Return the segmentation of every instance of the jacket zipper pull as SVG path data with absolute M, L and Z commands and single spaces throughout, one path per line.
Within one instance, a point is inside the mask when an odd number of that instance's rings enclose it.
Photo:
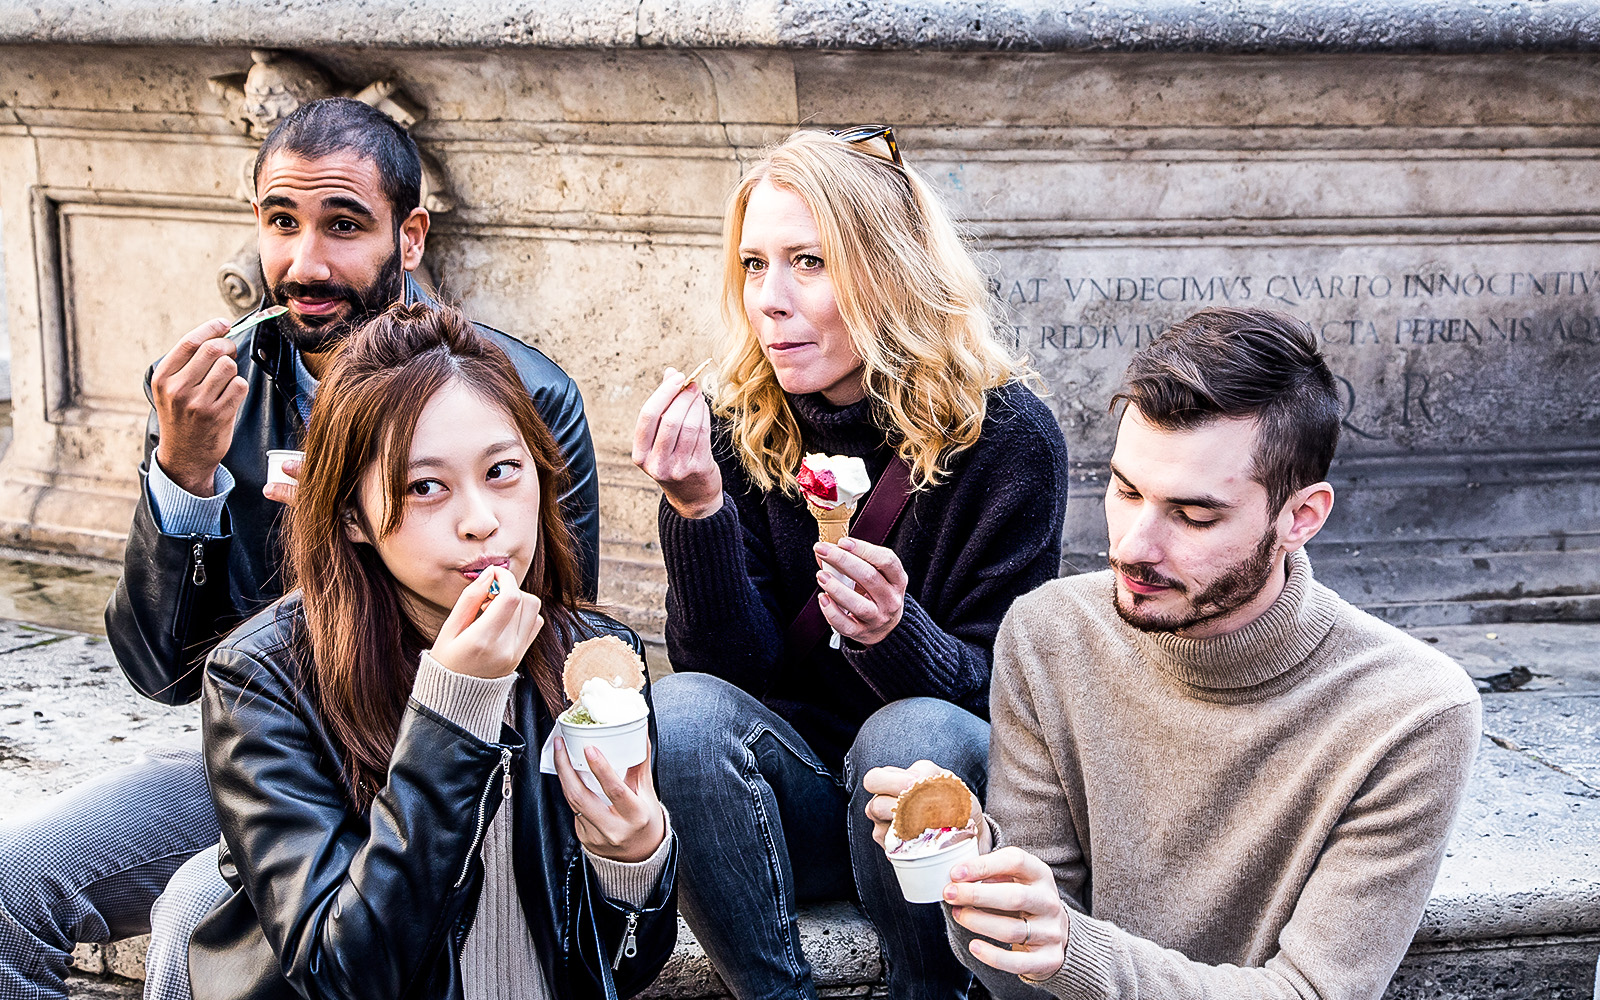
M 613 963 L 613 971 L 619 969 L 624 958 L 634 958 L 637 953 L 637 945 L 635 932 L 639 917 L 638 912 L 629 912 L 627 916 L 624 936 Z
M 204 563 L 204 544 L 197 541 L 193 546 L 192 557 L 193 566 L 191 575 L 193 584 L 198 587 L 206 584 L 207 575 Z
M 487 813 L 496 775 L 492 771 L 487 779 L 478 802 L 476 830 L 472 844 L 467 853 L 460 876 L 453 888 L 461 888 L 466 882 L 470 874 L 472 860 L 476 856 L 485 834 L 488 823 Z M 511 748 L 501 748 L 499 768 L 501 772 L 503 798 L 509 799 L 511 794 L 510 768 L 512 755 Z

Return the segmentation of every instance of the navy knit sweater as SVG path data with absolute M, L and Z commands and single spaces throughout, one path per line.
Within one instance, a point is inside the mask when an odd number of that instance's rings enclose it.
M 1026 387 L 1014 384 L 991 391 L 979 442 L 956 458 L 948 478 L 929 490 L 914 492 L 888 540 L 906 570 L 908 585 L 902 620 L 884 640 L 869 647 L 846 641 L 841 652 L 822 642 L 800 654 L 785 648 L 785 631 L 815 589 L 817 525 L 800 498 L 756 489 L 734 456 L 725 423 L 714 428 L 714 452 L 722 474 L 726 502 L 716 514 L 703 519 L 684 519 L 663 499 L 658 522 L 669 581 L 666 638 L 674 669 L 714 674 L 753 694 L 789 722 L 836 773 L 859 727 L 872 712 L 895 699 L 925 695 L 952 701 L 987 719 L 993 642 L 1012 600 L 1057 576 L 1068 483 L 1067 447 L 1051 412 Z M 818 395 L 789 397 L 806 450 L 861 457 L 876 484 L 893 454 L 884 433 L 870 422 L 870 400 L 835 408 Z

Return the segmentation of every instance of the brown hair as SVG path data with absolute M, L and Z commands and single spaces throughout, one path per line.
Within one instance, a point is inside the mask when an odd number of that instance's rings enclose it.
M 1208 308 L 1176 324 L 1128 365 L 1123 389 L 1112 398 L 1113 409 L 1119 401 L 1134 405 L 1146 420 L 1165 429 L 1188 429 L 1218 418 L 1253 418 L 1257 426 L 1256 448 L 1251 476 L 1267 490 L 1269 515 L 1274 517 L 1295 490 L 1325 480 L 1338 442 L 1341 417 L 1335 380 L 1318 349 L 1314 334 L 1306 324 L 1286 314 L 1262 309 Z
M 426 639 L 405 613 L 395 582 L 371 546 L 348 539 L 343 522 L 356 518 L 369 538 L 396 531 L 405 516 L 407 467 L 412 437 L 424 403 L 457 379 L 510 417 L 528 448 L 540 481 L 540 523 L 533 561 L 521 586 L 541 599 L 545 624 L 518 669 L 534 682 L 551 713 L 561 711 L 560 668 L 579 630 L 580 576 L 572 537 L 558 504 L 566 477 L 564 461 L 509 358 L 455 309 L 415 304 L 393 306 L 351 336 L 318 390 L 308 428 L 304 469 L 286 531 L 290 580 L 302 589 L 310 655 L 301 672 L 331 734 L 344 748 L 346 779 L 358 809 L 365 809 L 384 782 L 398 730 Z M 381 526 L 369 524 L 359 506 L 360 484 L 369 467 L 382 462 L 386 518 Z

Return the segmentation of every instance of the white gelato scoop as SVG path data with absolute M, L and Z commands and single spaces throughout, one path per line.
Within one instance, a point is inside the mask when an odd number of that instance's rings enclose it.
M 806 455 L 802 463 L 802 473 L 801 486 L 808 498 L 820 506 L 829 507 L 853 505 L 871 489 L 871 480 L 860 457 L 837 455 L 831 456 L 820 453 L 811 453 Z M 831 483 L 835 496 L 827 496 L 827 485 Z
M 935 854 L 951 846 L 977 837 L 977 828 L 975 821 L 962 828 L 935 828 L 926 830 L 919 836 L 910 840 L 901 840 L 891 829 L 885 833 L 884 848 L 890 856 L 905 859 L 913 859 Z
M 583 683 L 579 703 L 596 725 L 610 725 L 636 721 L 648 715 L 648 706 L 642 694 L 632 688 L 615 686 L 603 678 L 592 678 Z

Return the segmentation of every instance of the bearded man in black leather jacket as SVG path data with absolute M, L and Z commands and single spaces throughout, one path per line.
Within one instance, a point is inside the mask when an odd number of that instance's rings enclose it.
M 205 657 L 227 631 L 282 594 L 278 524 L 293 487 L 265 485 L 267 449 L 297 449 L 318 377 L 344 335 L 395 301 L 428 298 L 410 274 L 420 264 L 430 219 L 420 203 L 420 159 L 410 136 L 387 116 L 357 101 L 337 98 L 307 104 L 282 121 L 263 144 L 256 162 L 258 240 L 269 305 L 285 305 L 288 312 L 230 337 L 228 324 L 217 319 L 188 333 L 145 377 L 152 405 L 139 500 L 131 526 L 123 573 L 106 612 L 108 637 L 130 682 L 144 695 L 172 705 L 197 699 Z M 66 998 L 63 976 L 73 944 L 156 931 L 147 961 L 147 997 L 175 1000 L 188 996 L 188 930 L 229 890 L 216 868 L 217 827 L 197 738 L 192 744 L 158 748 L 119 770 L 65 794 L 24 823 L 0 825 L 0 998 Z M 482 327 L 510 357 L 568 463 L 571 484 L 561 503 L 574 531 L 588 599 L 594 597 L 598 560 L 598 492 L 592 445 L 579 391 L 570 377 L 544 355 L 510 336 Z

